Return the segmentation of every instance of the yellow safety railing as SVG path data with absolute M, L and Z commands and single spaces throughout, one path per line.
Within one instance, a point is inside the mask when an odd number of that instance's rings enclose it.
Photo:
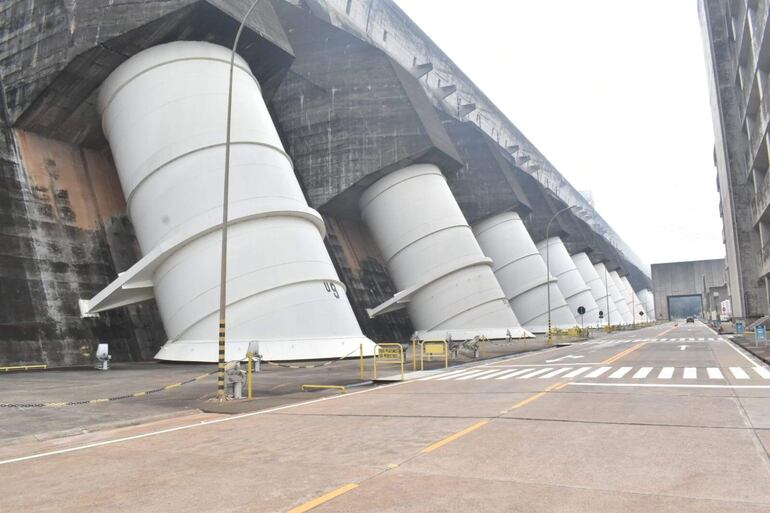
M 400 365 L 401 377 L 402 381 L 404 378 L 404 350 L 402 345 L 398 343 L 378 343 L 376 347 L 375 353 L 373 357 L 373 379 L 377 380 L 377 365 L 390 364 Z
M 47 369 L 47 364 L 36 364 L 34 365 L 28 365 L 12 366 L 0 367 L 0 372 L 7 372 L 21 370 L 32 370 L 39 369 L 43 370 Z
M 420 370 L 424 370 L 424 360 L 432 361 L 434 357 L 443 357 L 446 369 L 448 366 L 448 357 L 449 353 L 448 348 L 448 342 L 443 339 L 437 339 L 433 340 L 412 340 L 412 364 L 413 370 L 417 370 L 417 355 L 419 351 Z

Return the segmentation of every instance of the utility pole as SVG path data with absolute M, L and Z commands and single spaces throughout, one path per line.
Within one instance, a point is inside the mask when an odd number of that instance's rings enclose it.
M 605 283 L 605 287 L 607 296 L 606 295 L 607 309 L 607 324 L 608 332 L 611 326 L 610 309 L 610 292 L 608 286 L 608 275 L 607 271 L 606 264 L 604 264 Z
M 247 19 L 261 0 L 255 0 L 244 16 L 237 31 L 232 49 L 229 70 L 229 84 L 227 106 L 226 141 L 225 146 L 224 181 L 223 194 L 221 255 L 219 317 L 218 346 L 218 380 L 217 399 L 221 401 L 225 400 L 225 370 L 226 326 L 226 299 L 227 253 L 228 214 L 229 194 L 230 155 L 231 137 L 232 101 L 234 62 L 238 43 Z
M 550 246 L 549 237 L 549 232 L 552 222 L 562 213 L 576 207 L 576 205 L 572 205 L 564 208 L 555 213 L 549 221 L 546 228 L 546 266 L 547 274 L 546 278 L 547 290 L 547 343 L 551 345 L 552 339 L 551 305 L 550 292 L 550 265 L 549 250 Z

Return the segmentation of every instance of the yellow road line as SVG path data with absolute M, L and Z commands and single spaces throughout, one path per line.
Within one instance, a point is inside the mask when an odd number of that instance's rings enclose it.
M 422 453 L 429 453 L 461 437 L 469 433 L 486 425 L 490 421 L 486 420 L 485 421 L 481 421 L 460 431 L 441 440 L 421 450 Z
M 288 511 L 287 513 L 304 513 L 358 487 L 358 483 L 350 483 Z M 422 453 L 429 453 L 434 451 L 453 441 L 458 439 L 488 424 L 491 420 L 484 420 L 478 422 L 439 441 L 421 450 Z M 554 390 L 560 390 L 569 384 L 566 382 L 552 384 L 543 391 L 514 405 L 512 409 L 518 408 L 533 401 Z M 399 464 L 389 464 L 388 469 L 398 468 Z
M 524 406 L 534 401 L 547 394 L 549 392 L 545 391 L 539 393 L 520 402 L 512 406 L 511 409 L 516 409 Z
M 557 383 L 549 386 L 545 390 L 519 402 L 512 406 L 511 409 L 516 409 L 524 406 L 540 398 L 545 395 L 551 391 L 560 389 L 567 385 L 567 383 Z
M 360 486 L 356 483 L 350 483 L 328 493 L 290 510 L 286 513 L 302 513 L 306 512 L 331 500 Z
M 610 364 L 615 362 L 646 345 L 648 343 L 643 342 L 625 350 L 607 359 L 600 363 L 605 364 Z
M 612 356 L 601 362 L 601 363 L 606 364 L 610 364 L 617 360 L 618 360 L 630 353 L 632 349 L 633 349 L 637 346 L 633 346 L 632 348 L 628 348 Z

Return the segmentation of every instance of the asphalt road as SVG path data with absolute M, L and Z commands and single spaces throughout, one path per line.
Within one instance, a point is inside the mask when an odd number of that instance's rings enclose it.
M 770 370 L 701 324 L 668 324 L 585 343 L 417 376 L 409 381 L 238 416 L 200 414 L 70 438 L 0 446 L 0 509 L 10 511 L 168 511 L 473 512 L 770 512 Z

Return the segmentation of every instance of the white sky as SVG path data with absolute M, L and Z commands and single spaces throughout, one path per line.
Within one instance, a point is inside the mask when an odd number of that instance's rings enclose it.
M 703 50 L 695 0 L 402 0 L 396 2 L 523 132 L 578 190 L 593 192 L 596 209 L 647 264 L 724 257 L 712 150 L 714 141 Z

